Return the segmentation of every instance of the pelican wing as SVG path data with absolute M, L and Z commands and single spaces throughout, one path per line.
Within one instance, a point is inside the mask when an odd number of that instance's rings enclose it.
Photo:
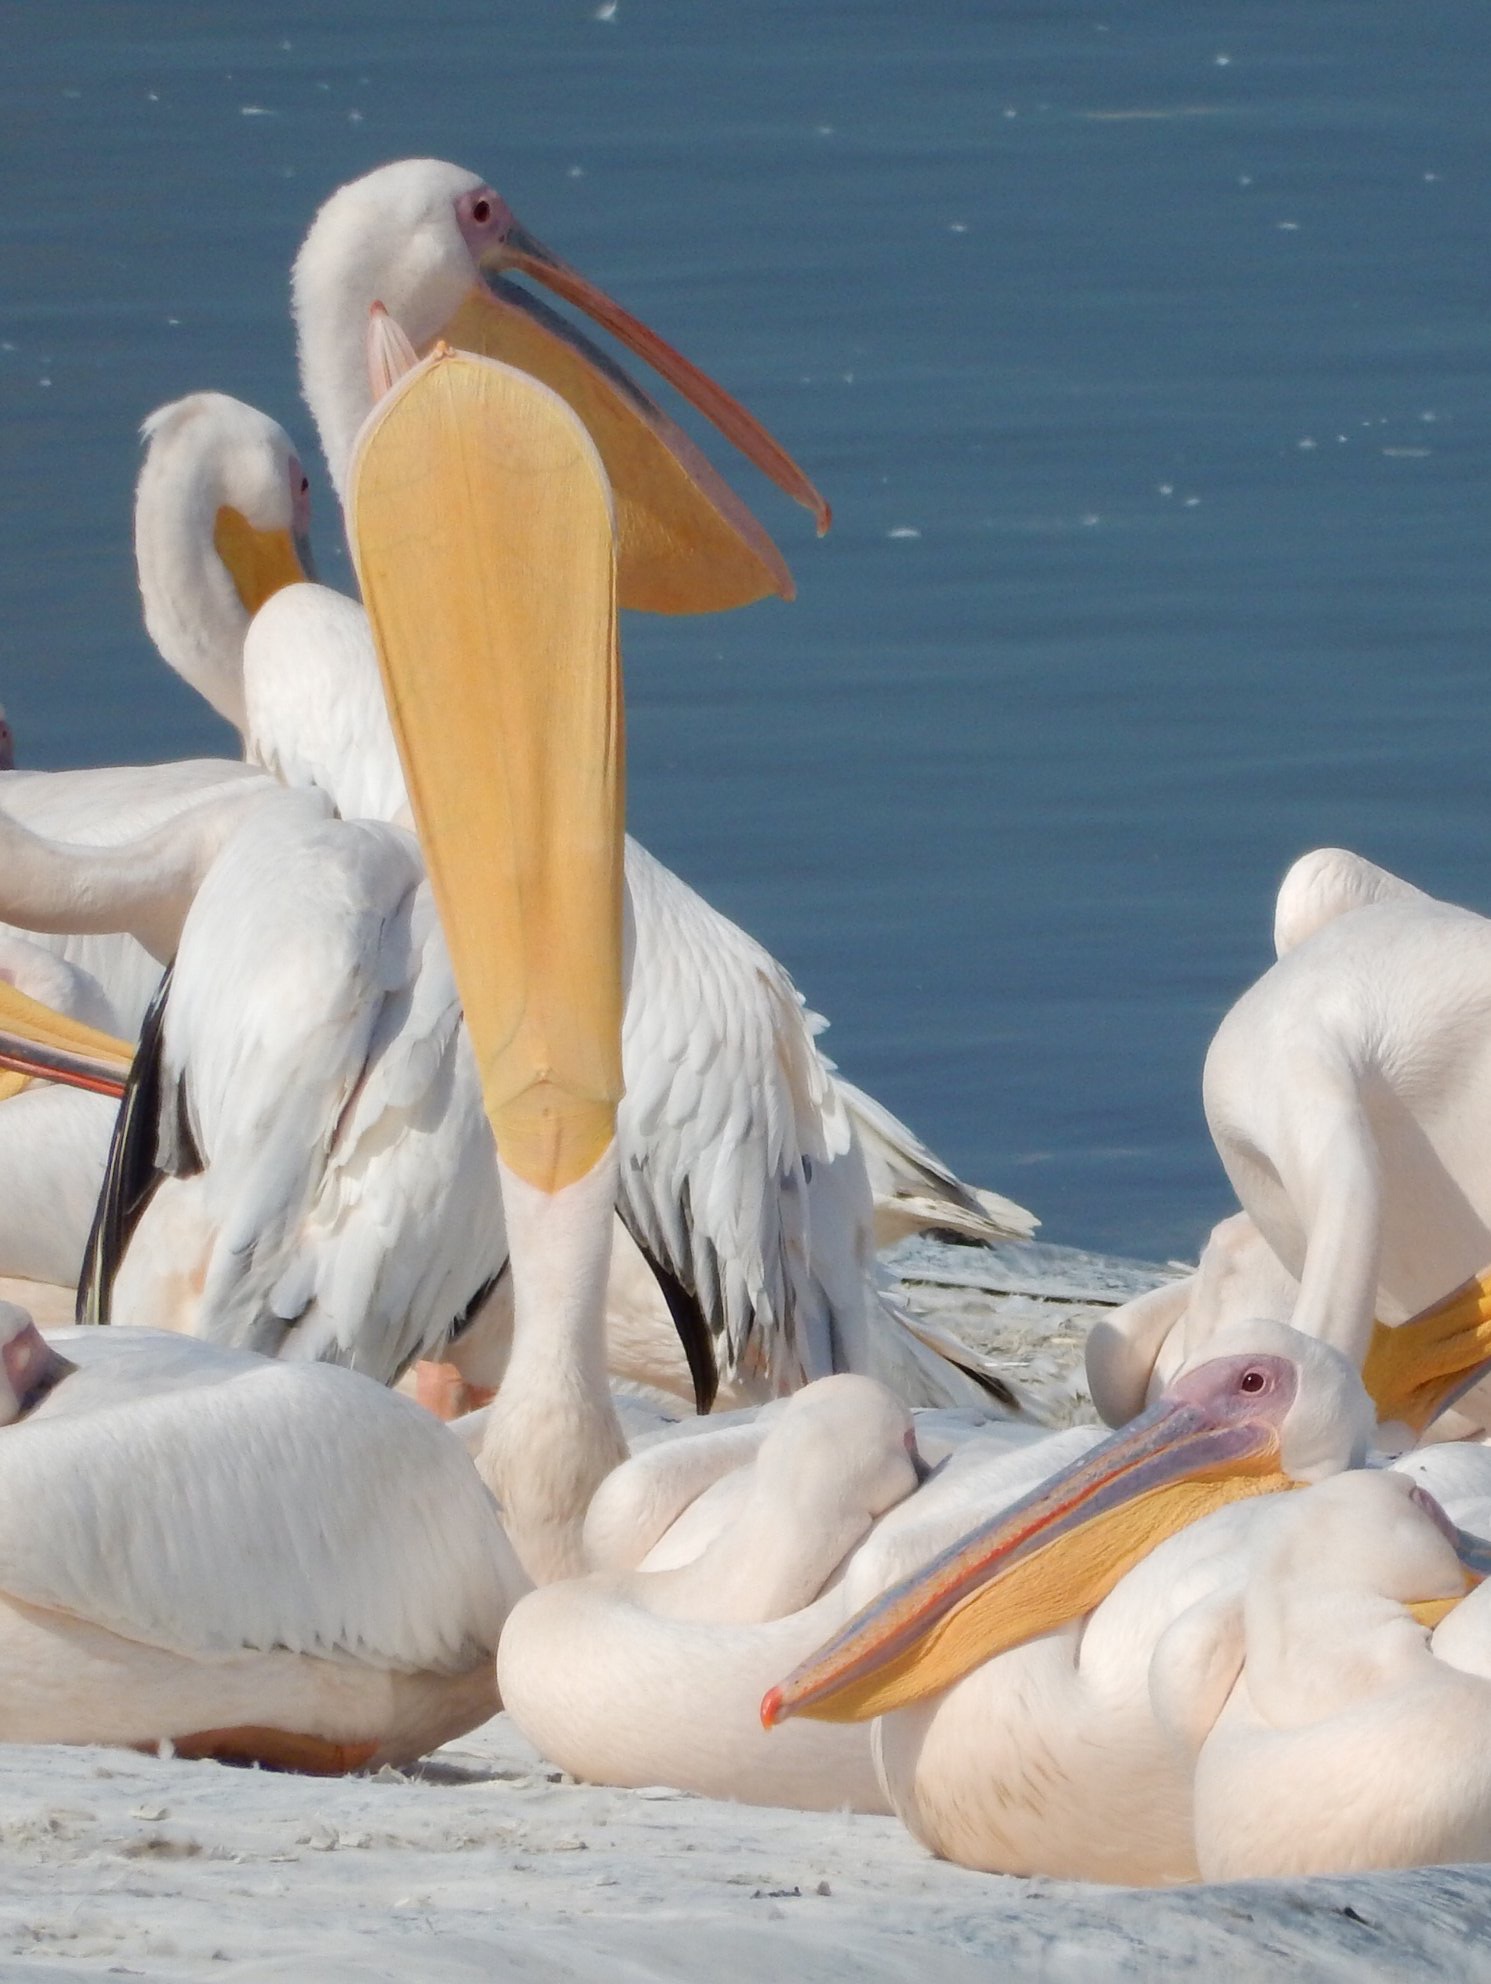
M 0 1439 L 0 1502 L 12 1515 L 0 1530 L 0 1588 L 17 1599 L 91 1620 L 129 1639 L 199 1657 L 278 1649 L 405 1670 L 463 1671 L 494 1648 L 508 1602 L 524 1585 L 488 1494 L 458 1442 L 417 1406 L 353 1374 L 326 1366 L 284 1365 L 177 1338 L 158 1351 L 156 1332 L 77 1332 L 57 1338 L 60 1349 L 88 1361 L 43 1407 Z
M 836 1073 L 836 1080 L 866 1160 L 875 1207 L 877 1245 L 887 1246 L 909 1234 L 927 1231 L 946 1232 L 974 1244 L 991 1244 L 1010 1239 L 1030 1239 L 1040 1222 L 1034 1215 L 1002 1195 L 968 1186 L 903 1123 L 879 1102 Z
M 634 948 L 623 1030 L 624 1096 L 617 1121 L 622 1164 L 620 1212 L 640 1244 L 690 1295 L 711 1327 L 726 1369 L 759 1377 L 769 1391 L 785 1390 L 836 1368 L 829 1322 L 811 1284 L 808 1191 L 814 1168 L 850 1150 L 849 1126 L 791 980 L 770 955 L 633 842 L 627 841 L 626 870 Z
M 172 1170 L 176 1127 L 184 1124 L 204 1161 L 205 1214 L 215 1236 L 202 1290 L 203 1322 L 209 1333 L 255 1348 L 278 1347 L 262 1338 L 275 1313 L 273 1290 L 298 1245 L 343 1114 L 358 1090 L 386 1002 L 406 993 L 416 967 L 409 934 L 410 905 L 423 876 L 413 838 L 383 827 L 352 826 L 330 819 L 325 797 L 306 793 L 254 821 L 227 849 L 201 889 L 183 933 L 164 1030 L 160 1126 L 163 1169 Z
M 416 1357 L 436 1354 L 480 1290 L 501 1270 L 507 1250 L 493 1137 L 482 1105 L 479 1079 L 430 889 L 422 884 L 413 902 L 410 920 L 412 976 L 385 999 L 372 1029 L 364 1071 L 338 1126 L 294 1260 L 276 1285 L 273 1300 L 278 1313 L 296 1318 L 287 1348 L 295 1356 L 326 1357 L 390 1382 Z
M 165 1028 L 159 1133 L 163 1168 L 181 1169 L 175 1144 L 184 1129 L 206 1168 L 156 1197 L 120 1278 L 120 1319 L 159 1321 L 151 1305 L 196 1245 L 206 1250 L 194 1327 L 217 1342 L 297 1358 L 327 1358 L 390 1382 L 415 1355 L 440 1343 L 506 1253 L 494 1157 L 449 964 L 413 838 L 397 829 L 328 819 L 325 797 L 306 793 L 237 841 L 204 886 L 183 937 Z

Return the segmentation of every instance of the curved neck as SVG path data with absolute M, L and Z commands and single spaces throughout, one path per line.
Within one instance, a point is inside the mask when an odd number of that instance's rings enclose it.
M 738 1515 L 693 1563 L 671 1571 L 642 1573 L 647 1609 L 665 1616 L 700 1619 L 722 1624 L 766 1623 L 802 1610 L 819 1597 L 830 1578 L 874 1526 L 866 1511 L 821 1505 L 829 1498 L 804 1497 L 772 1467 L 769 1446 L 754 1460 L 752 1485 Z
M 344 501 L 353 442 L 370 409 L 370 389 L 366 377 L 365 344 L 366 311 L 359 313 L 348 305 L 323 273 L 297 271 L 294 312 L 297 330 L 302 393 L 316 425 L 328 471 L 338 498 Z
M 163 963 L 174 955 L 186 915 L 200 882 L 247 806 L 261 802 L 265 796 L 257 788 L 250 792 L 218 795 L 188 809 L 150 833 L 113 847 L 80 846 L 44 838 L 0 814 L 0 916 L 25 930 L 67 934 L 126 932 Z
M 578 1574 L 585 1568 L 582 1537 L 584 1516 L 599 1482 L 626 1456 L 625 1441 L 612 1402 L 606 1368 L 604 1302 L 618 1174 L 615 1142 L 581 1179 L 551 1194 L 534 1187 L 498 1160 L 513 1279 L 514 1325 L 510 1358 L 478 1458 L 478 1468 L 500 1503 L 506 1530 L 529 1576 L 539 1584 Z
M 250 617 L 214 544 L 217 515 L 224 496 L 210 464 L 154 447 L 142 467 L 136 501 L 134 546 L 146 628 L 165 661 L 240 733 L 244 725 L 242 651 Z
M 367 361 L 367 329 L 372 303 L 380 301 L 416 349 L 424 352 L 450 320 L 477 277 L 474 268 L 444 264 L 439 257 L 419 255 L 416 243 L 407 243 L 404 261 L 396 270 L 380 266 L 376 213 L 364 224 L 348 224 L 334 232 L 312 231 L 297 261 L 293 277 L 292 313 L 296 328 L 302 393 L 317 428 L 328 470 L 339 499 L 344 500 L 352 445 L 373 404 Z

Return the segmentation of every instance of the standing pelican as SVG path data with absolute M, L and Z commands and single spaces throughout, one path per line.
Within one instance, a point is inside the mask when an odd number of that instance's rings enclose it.
M 889 1117 L 837 1088 L 810 1038 L 796 992 L 776 962 L 631 842 L 627 849 L 628 910 L 635 941 L 626 1011 L 623 1216 L 678 1298 L 704 1311 L 721 1368 L 770 1392 L 834 1368 L 868 1369 L 914 1396 L 976 1398 L 977 1386 L 947 1375 L 944 1342 L 930 1355 L 899 1318 L 889 1319 L 869 1277 L 874 1236 L 861 1130 L 902 1202 L 931 1187 L 982 1240 L 1031 1231 L 1030 1215 L 1002 1200 L 984 1207 Z M 730 439 L 826 523 L 822 500 L 742 409 L 521 229 L 497 194 L 472 174 L 437 160 L 392 164 L 338 191 L 321 210 L 297 259 L 293 286 L 303 385 L 338 490 L 346 485 L 345 452 L 372 399 L 365 348 L 369 310 L 380 305 L 421 351 L 439 339 L 504 358 L 552 384 L 584 418 L 609 471 L 618 507 L 618 584 L 621 603 L 671 611 L 696 610 L 791 587 L 771 545 L 677 429 L 586 342 L 509 281 L 514 272 L 532 275 L 591 313 L 702 407 Z M 325 705 L 370 711 L 370 731 L 357 745 L 359 766 L 386 759 L 346 603 L 297 587 L 276 600 L 255 625 L 245 658 L 249 707 L 262 736 L 277 729 L 278 683 L 303 681 L 306 655 L 322 646 L 338 670 L 338 692 Z

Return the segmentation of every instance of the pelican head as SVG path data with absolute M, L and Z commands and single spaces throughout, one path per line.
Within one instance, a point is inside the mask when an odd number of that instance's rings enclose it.
M 15 1423 L 37 1407 L 76 1366 L 47 1345 L 29 1314 L 14 1304 L 0 1302 L 0 1426 Z
M 168 404 L 151 413 L 141 428 L 146 450 L 137 488 L 135 527 L 136 554 L 147 629 L 167 662 L 240 730 L 245 722 L 241 670 L 235 664 L 253 614 L 281 587 L 311 577 L 309 482 L 287 433 L 269 417 L 226 394 L 198 393 Z
M 617 502 L 619 603 L 661 611 L 708 611 L 774 593 L 791 597 L 791 577 L 769 538 L 681 431 L 596 346 L 509 278 L 528 277 L 587 313 L 689 398 L 734 445 L 827 527 L 828 508 L 783 450 L 736 401 L 522 227 L 498 193 L 470 171 L 435 159 L 391 163 L 338 190 L 321 208 L 296 259 L 292 287 L 303 383 L 339 494 L 345 494 L 353 443 L 372 403 L 364 359 L 365 328 L 371 308 L 380 303 L 423 356 L 438 342 L 501 360 L 549 385 L 580 415 L 600 454 Z
M 860 1542 L 877 1519 L 916 1490 L 929 1472 L 918 1451 L 912 1419 L 907 1409 L 877 1380 L 846 1372 L 823 1378 L 793 1395 L 772 1422 L 755 1464 L 758 1477 L 769 1482 L 775 1504 L 790 1511 L 812 1508 L 815 1534 L 825 1541 L 824 1558 L 837 1562 Z
M 1340 1353 L 1277 1322 L 1252 1321 L 1220 1331 L 1203 1354 L 1183 1367 L 1162 1397 L 1139 1417 L 866 1607 L 838 1636 L 766 1696 L 761 1713 L 768 1727 L 796 1712 L 832 1719 L 866 1719 L 946 1687 L 991 1656 L 1087 1612 L 1111 1591 L 1122 1575 L 1168 1535 L 1232 1500 L 1314 1482 L 1361 1462 L 1374 1424 L 1373 1409 L 1357 1374 Z

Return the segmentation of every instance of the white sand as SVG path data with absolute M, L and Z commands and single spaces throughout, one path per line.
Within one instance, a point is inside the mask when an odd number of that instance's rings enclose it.
M 627 1980 L 790 1980 L 994 1984 L 1001 1978 L 1148 1979 L 1205 1964 L 1214 1978 L 1431 1979 L 1491 1977 L 1491 1871 L 1437 1870 L 1396 1876 L 1145 1893 L 979 1876 L 928 1859 L 893 1819 L 770 1812 L 681 1796 L 578 1787 L 540 1765 L 502 1717 L 408 1776 L 322 1782 L 95 1750 L 10 1749 L 0 1764 L 0 1976 L 9 1984 L 114 1976 L 419 1984 L 424 1980 Z
M 1207 1973 L 1210 1979 L 1491 1980 L 1491 1868 L 1147 1893 L 981 1876 L 931 1860 L 893 1819 L 759 1810 L 681 1795 L 581 1787 L 541 1763 L 503 1716 L 408 1774 L 322 1782 L 100 1750 L 0 1748 L 0 1984 L 80 1978 L 296 1980 L 298 1984 L 424 1984 L 424 1980 L 703 1984 L 783 1979 L 802 1984 L 1001 1984 L 1001 1979 L 1106 1980 Z M 1042 1248 L 994 1264 L 965 1252 L 921 1254 L 905 1294 L 997 1352 L 1065 1418 L 1086 1408 L 1075 1365 L 1095 1283 Z M 1064 1285 L 1061 1300 L 1029 1291 Z

